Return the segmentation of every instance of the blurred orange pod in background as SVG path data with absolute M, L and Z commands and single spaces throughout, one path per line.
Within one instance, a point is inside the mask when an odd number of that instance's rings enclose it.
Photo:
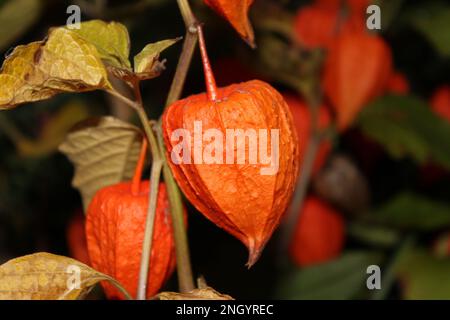
M 345 225 L 343 217 L 338 212 L 323 201 L 310 195 L 305 201 L 299 217 L 289 249 L 290 257 L 295 264 L 302 267 L 325 262 L 333 259 L 339 256 L 343 249 L 345 238 Z

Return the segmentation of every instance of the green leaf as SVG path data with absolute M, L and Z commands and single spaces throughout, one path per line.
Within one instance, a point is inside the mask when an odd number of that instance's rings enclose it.
M 442 2 L 427 2 L 427 4 L 416 8 L 409 13 L 409 20 L 412 25 L 427 38 L 430 42 L 442 56 L 450 56 L 450 6 Z
M 357 123 L 364 133 L 385 147 L 388 152 L 395 158 L 401 158 L 406 156 L 410 156 L 417 161 L 422 163 L 430 159 L 446 168 L 450 168 L 450 124 L 433 113 L 430 107 L 422 101 L 414 97 L 398 96 L 386 96 L 379 99 L 368 106 L 360 113 Z
M 0 51 L 1 51 L 8 47 L 12 42 L 18 38 L 37 21 L 40 15 L 42 6 L 42 1 L 38 0 L 16 0 L 14 1 L 9 1 L 4 4 L 0 2 L 1 7 L 0 10 L 0 27 Z
M 411 252 L 400 261 L 397 270 L 397 275 L 401 281 L 404 299 L 415 299 L 420 300 L 437 299 L 450 300 L 450 259 L 440 259 L 433 256 L 424 250 L 419 249 Z
M 92 20 L 81 23 L 80 29 L 73 29 L 72 31 L 76 33 L 87 42 L 95 46 L 99 53 L 101 58 L 108 64 L 114 67 L 129 69 L 132 69 L 129 61 L 130 41 L 128 32 L 126 27 L 120 23 L 112 22 L 107 23 L 100 20 Z
M 175 39 L 170 39 L 161 41 L 154 43 L 148 44 L 144 47 L 142 51 L 134 57 L 134 69 L 135 73 L 140 74 L 145 74 L 150 75 L 161 72 L 158 70 L 161 63 L 158 61 L 160 53 L 180 40 L 182 38 L 177 38 Z
M 290 273 L 282 279 L 276 292 L 277 298 L 284 299 L 297 299 L 302 300 L 315 299 L 338 300 L 351 299 L 365 287 L 367 275 L 366 271 L 368 266 L 379 261 L 379 256 L 373 253 L 356 251 L 346 253 L 339 259 L 328 263 L 310 267 Z
M 373 211 L 373 213 L 376 219 L 393 226 L 410 229 L 427 231 L 450 226 L 450 205 L 434 201 L 419 195 L 410 193 L 402 193 L 384 205 Z
M 380 7 L 382 14 L 381 13 L 382 26 L 383 30 L 385 30 L 391 26 L 392 22 L 395 21 L 396 17 L 398 17 L 398 13 L 402 6 L 404 2 L 404 0 L 378 0 L 373 3 Z
M 361 223 L 355 222 L 350 224 L 347 228 L 347 232 L 350 236 L 363 243 L 370 245 L 382 247 L 389 247 L 393 246 L 399 242 L 400 238 L 399 233 L 395 230 L 388 228 L 367 223 Z

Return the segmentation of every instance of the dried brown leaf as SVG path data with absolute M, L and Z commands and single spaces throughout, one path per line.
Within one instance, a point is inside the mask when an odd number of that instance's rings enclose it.
M 206 288 L 195 289 L 187 293 L 167 292 L 162 292 L 155 296 L 155 300 L 235 300 L 231 296 L 217 292 L 217 291 L 210 287 L 204 287 Z
M 81 124 L 81 128 L 68 134 L 64 142 L 60 145 L 59 150 L 65 154 L 75 166 L 75 174 L 72 183 L 81 193 L 85 209 L 86 209 L 95 193 L 103 187 L 117 183 L 121 181 L 128 180 L 132 178 L 139 155 L 142 139 L 142 133 L 139 128 L 127 123 L 113 117 L 103 117 L 93 122 L 90 120 Z
M 114 279 L 97 271 L 78 261 L 67 257 L 46 253 L 35 253 L 10 260 L 4 264 L 0 266 L 0 300 L 70 300 L 81 299 L 87 295 L 94 285 L 101 281 L 105 280 L 110 281 L 116 285 L 120 286 Z

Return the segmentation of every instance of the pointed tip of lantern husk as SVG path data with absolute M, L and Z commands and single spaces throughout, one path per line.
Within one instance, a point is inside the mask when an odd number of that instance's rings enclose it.
M 254 37 L 245 37 L 243 38 L 246 43 L 253 49 L 256 49 L 257 47 L 257 45 L 256 45 Z
M 249 270 L 259 259 L 263 250 L 264 246 L 264 245 L 254 243 L 250 243 L 248 247 L 249 253 L 249 257 L 246 265 Z

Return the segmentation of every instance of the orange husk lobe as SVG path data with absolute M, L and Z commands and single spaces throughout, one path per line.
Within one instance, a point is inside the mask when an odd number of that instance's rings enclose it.
M 248 17 L 248 11 L 254 0 L 204 0 L 205 4 L 206 4 L 229 22 L 242 38 L 253 48 L 255 47 L 254 32 L 252 26 Z

